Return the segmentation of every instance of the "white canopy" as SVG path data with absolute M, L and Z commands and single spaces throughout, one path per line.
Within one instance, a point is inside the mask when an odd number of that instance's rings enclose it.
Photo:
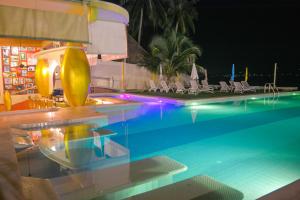
M 105 61 L 112 60 L 127 58 L 127 38 L 126 25 L 122 23 L 103 21 L 97 20 L 89 25 L 89 40 L 91 44 L 87 46 L 87 54 L 101 54 L 101 59 Z
M 162 80 L 163 78 L 162 69 L 162 65 L 160 63 L 160 71 L 159 80 Z
M 194 62 L 192 69 L 191 75 L 191 79 L 196 80 L 197 79 L 198 80 L 199 79 L 196 67 L 195 63 Z

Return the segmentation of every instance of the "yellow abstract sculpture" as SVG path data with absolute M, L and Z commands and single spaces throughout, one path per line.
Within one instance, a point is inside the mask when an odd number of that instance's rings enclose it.
M 82 49 L 76 48 L 66 48 L 61 69 L 61 77 L 62 85 L 64 90 L 64 94 L 70 106 L 74 107 L 77 106 L 81 106 L 85 104 L 88 93 L 88 89 L 90 82 L 90 69 L 88 61 L 85 53 Z
M 12 101 L 11 97 L 10 92 L 6 90 L 4 93 L 4 103 L 6 111 L 11 111 L 12 109 Z
M 36 66 L 35 77 L 35 81 L 38 91 L 41 95 L 46 97 L 49 96 L 50 92 L 49 89 L 50 91 L 49 83 L 50 85 L 49 78 L 50 73 L 49 70 L 49 65 L 47 60 L 45 59 L 39 59 Z

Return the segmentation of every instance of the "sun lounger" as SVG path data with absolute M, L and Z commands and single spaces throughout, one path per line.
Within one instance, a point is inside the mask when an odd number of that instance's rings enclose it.
M 149 83 L 150 83 L 150 87 L 149 92 L 153 91 L 154 92 L 155 92 L 159 89 L 155 84 L 153 80 L 150 80 Z
M 213 93 L 213 92 L 210 88 L 204 87 L 200 88 L 198 84 L 195 80 L 191 80 L 190 82 L 191 86 L 188 90 L 188 93 L 191 94 L 195 94 L 195 95 L 201 92 L 206 92 Z
M 214 89 L 212 86 L 209 86 L 207 80 L 201 80 L 202 88 L 202 90 L 207 90 L 205 91 L 213 93 Z
M 229 82 L 230 86 L 228 87 L 230 87 L 230 91 L 233 92 L 234 92 L 235 88 L 234 81 L 230 80 Z
M 200 89 L 196 81 L 195 80 L 191 80 L 190 82 L 191 86 L 188 90 L 188 93 L 191 94 L 195 94 L 195 95 L 199 93 L 200 91 Z
M 162 184 L 166 185 L 171 183 L 173 175 L 185 171 L 187 167 L 165 156 L 159 156 L 120 165 L 111 168 L 107 168 L 99 170 L 87 171 L 62 177 L 54 178 L 50 180 L 54 188 L 54 189 L 61 199 L 70 200 L 81 200 L 97 198 L 98 199 L 122 199 L 145 192 L 158 187 Z
M 241 192 L 226 185 L 218 182 L 207 176 L 196 176 L 189 179 L 159 188 L 159 189 L 154 190 L 138 195 L 129 198 L 127 199 L 134 200 L 153 200 L 151 199 L 160 200 L 165 200 L 169 199 L 176 200 L 189 200 L 193 199 L 202 200 L 243 200 L 243 195 Z
M 182 83 L 178 81 L 175 82 L 176 88 L 176 93 L 180 93 L 185 94 L 183 93 L 188 92 L 188 90 L 184 87 Z
M 256 88 L 252 86 L 249 85 L 247 81 L 241 81 L 241 82 L 243 89 L 243 90 L 247 91 L 251 91 L 256 92 Z
M 160 83 L 161 85 L 160 92 L 164 92 L 168 93 L 171 89 L 170 88 L 164 80 L 163 79 Z
M 244 91 L 242 86 L 240 82 L 234 82 L 234 93 L 243 93 Z
M 219 82 L 221 87 L 220 90 L 220 92 L 227 92 L 231 91 L 231 88 L 229 87 L 225 81 L 221 81 Z

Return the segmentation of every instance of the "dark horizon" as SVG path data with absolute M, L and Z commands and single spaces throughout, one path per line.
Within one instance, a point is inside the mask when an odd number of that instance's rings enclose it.
M 300 45 L 300 32 L 297 26 L 298 25 L 300 5 L 294 1 L 280 1 L 276 2 L 268 1 L 247 1 L 243 2 L 235 0 L 201 0 L 197 5 L 199 17 L 196 23 L 196 32 L 192 37 L 196 44 L 198 44 L 203 50 L 202 56 L 198 59 L 198 63 L 208 69 L 210 73 L 219 74 L 226 74 L 230 73 L 233 62 L 237 72 L 243 73 L 247 64 L 250 74 L 256 73 L 259 74 L 272 74 L 275 62 L 278 62 L 278 73 L 285 75 L 291 73 L 295 76 L 300 73 L 299 49 Z M 299 84 L 300 76 L 297 81 L 295 84 Z

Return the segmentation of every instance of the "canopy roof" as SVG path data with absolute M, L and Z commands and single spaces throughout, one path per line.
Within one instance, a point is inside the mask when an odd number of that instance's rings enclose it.
M 79 2 L 56 0 L 4 0 L 0 0 L 0 45 L 5 46 L 21 46 L 44 47 L 53 41 L 84 43 L 88 44 L 88 53 L 93 54 L 101 54 L 101 57 L 107 60 L 118 59 L 127 57 L 127 31 L 126 27 L 129 22 L 129 16 L 127 11 L 121 7 L 111 3 L 96 0 Z

